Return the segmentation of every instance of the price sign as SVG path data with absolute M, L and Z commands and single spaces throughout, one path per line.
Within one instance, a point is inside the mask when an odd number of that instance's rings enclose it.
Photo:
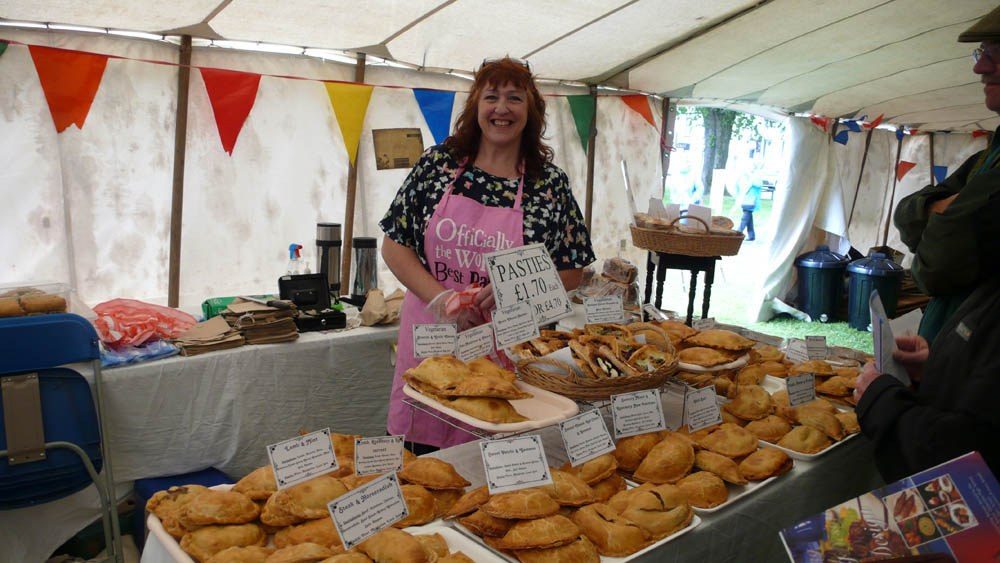
M 826 359 L 827 355 L 827 345 L 825 336 L 806 336 L 806 343 L 807 355 L 810 360 L 817 359 Z
M 710 385 L 705 388 L 687 391 L 685 402 L 685 418 L 689 433 L 711 426 L 722 423 L 721 412 L 717 402 L 715 385 Z
M 409 512 L 400 487 L 397 474 L 391 473 L 347 493 L 328 503 L 327 507 L 344 548 L 348 550 L 384 529 L 408 516 Z
M 701 319 L 696 319 L 692 320 L 692 328 L 700 331 L 705 330 L 709 330 L 714 328 L 716 323 L 714 318 L 705 318 Z
M 616 440 L 626 437 L 666 429 L 660 396 L 659 389 L 653 389 L 621 394 L 611 395 L 611 409 Z
M 489 493 L 494 494 L 527 488 L 552 484 L 552 480 L 541 439 L 537 434 L 512 438 L 480 442 L 481 450 Z
M 404 435 L 400 435 L 375 437 L 355 439 L 355 473 L 360 476 L 389 473 L 398 471 L 402 469 Z
M 339 466 L 330 437 L 330 428 L 325 429 L 267 446 L 267 453 L 273 469 L 278 489 L 284 489 L 326 473 L 338 470 Z
M 526 302 L 531 304 L 537 323 L 544 325 L 572 314 L 570 303 L 558 272 L 543 243 L 538 243 L 489 253 L 485 256 L 497 308 L 500 309 L 516 303 Z
M 488 355 L 494 350 L 494 334 L 492 324 L 489 323 L 458 333 L 457 338 L 456 354 L 459 359 L 466 362 Z
M 445 355 L 451 355 L 455 353 L 457 328 L 454 324 L 414 324 L 413 329 L 413 349 L 415 358 L 424 358 Z
M 793 339 L 788 342 L 786 349 L 786 358 L 793 363 L 803 363 L 809 360 L 808 350 L 805 341 L 798 339 Z
M 497 348 L 506 348 L 538 337 L 540 335 L 532 305 L 522 302 L 498 309 L 494 312 L 492 322 Z
M 790 405 L 794 407 L 800 405 L 808 403 L 815 399 L 815 381 L 814 374 L 810 373 L 805 373 L 800 375 L 792 376 L 785 378 Z
M 570 463 L 574 467 L 615 450 L 615 445 L 611 438 L 602 415 L 597 408 L 583 413 L 559 423 L 562 438 Z
M 624 323 L 625 318 L 622 295 L 605 295 L 607 296 L 589 297 L 584 299 L 586 324 L 605 323 L 615 323 L 619 324 Z

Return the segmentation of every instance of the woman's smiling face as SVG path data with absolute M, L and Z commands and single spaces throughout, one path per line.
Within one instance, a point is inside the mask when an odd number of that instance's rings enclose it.
M 482 143 L 487 143 L 497 147 L 511 145 L 518 146 L 527 121 L 527 91 L 508 83 L 499 87 L 491 84 L 481 92 L 478 102 L 478 123 L 482 132 Z

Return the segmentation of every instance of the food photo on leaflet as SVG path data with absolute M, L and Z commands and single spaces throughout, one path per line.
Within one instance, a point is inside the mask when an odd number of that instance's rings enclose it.
M 476 436 L 405 404 L 403 374 L 420 363 L 413 355 L 412 331 L 414 324 L 457 323 L 459 332 L 488 322 L 495 306 L 483 254 L 533 243 L 543 243 L 568 291 L 578 285 L 583 268 L 595 260 L 589 234 L 565 173 L 552 163 L 553 151 L 542 141 L 545 130 L 545 105 L 527 64 L 510 58 L 484 61 L 476 73 L 472 88 L 451 136 L 442 144 L 428 148 L 409 174 L 379 225 L 385 233 L 382 256 L 392 273 L 406 287 L 387 425 L 390 434 L 404 434 L 419 453 L 471 441 Z

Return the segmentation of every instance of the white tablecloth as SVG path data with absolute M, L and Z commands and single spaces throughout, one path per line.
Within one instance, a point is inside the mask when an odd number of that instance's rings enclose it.
M 213 466 L 237 478 L 268 462 L 264 446 L 294 436 L 300 430 L 314 430 L 329 427 L 334 431 L 367 435 L 383 435 L 393 371 L 391 346 L 397 340 L 398 326 L 325 333 L 304 333 L 293 343 L 249 346 L 192 357 L 178 357 L 103 371 L 103 379 L 115 478 L 124 485 L 141 478 L 181 474 Z M 43 562 L 62 543 L 100 515 L 96 492 L 92 487 L 66 499 L 30 509 L 0 512 L 0 562 Z

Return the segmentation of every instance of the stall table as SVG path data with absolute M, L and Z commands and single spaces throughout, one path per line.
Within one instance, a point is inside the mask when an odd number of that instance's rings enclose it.
M 705 285 L 701 313 L 701 318 L 708 318 L 712 286 L 714 279 L 716 262 L 720 260 L 721 256 L 712 256 L 706 257 L 648 251 L 644 299 L 644 303 L 653 303 L 658 309 L 662 308 L 662 298 L 665 282 L 667 269 L 688 270 L 691 274 L 691 278 L 686 316 L 686 324 L 691 325 L 693 315 L 697 284 L 697 278 L 698 272 L 705 272 Z M 654 271 L 656 281 L 655 300 L 650 300 L 653 295 L 653 287 Z

